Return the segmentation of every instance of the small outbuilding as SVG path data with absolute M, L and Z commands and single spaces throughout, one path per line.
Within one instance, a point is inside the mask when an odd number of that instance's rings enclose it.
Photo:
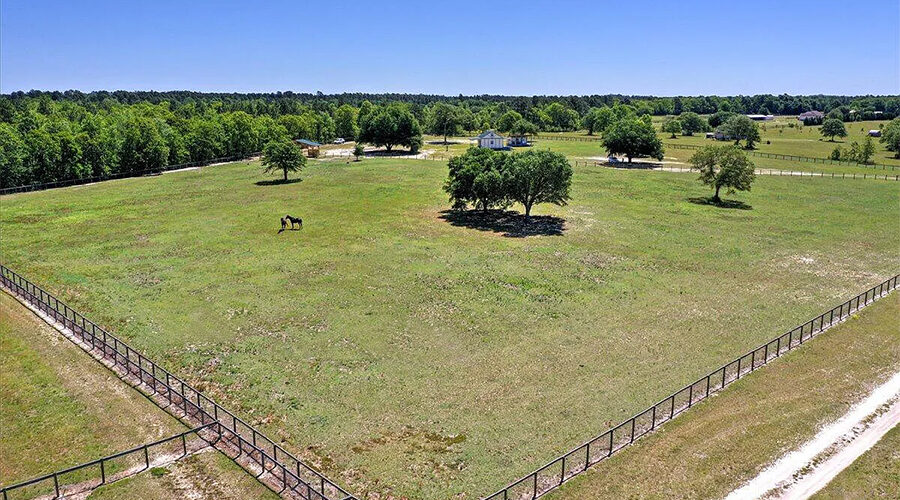
M 881 137 L 881 130 L 869 130 L 868 132 L 868 136 L 873 137 Z
M 507 145 L 511 147 L 525 147 L 530 145 L 529 136 L 522 134 L 514 134 L 509 137 L 507 141 Z
M 774 119 L 774 115 L 768 114 L 769 115 L 755 114 L 748 114 L 747 117 L 754 121 L 769 121 Z
M 487 130 L 476 137 L 479 147 L 493 149 L 504 149 L 506 146 L 505 142 L 506 138 L 498 134 L 492 130 Z
M 295 141 L 300 147 L 300 148 L 306 152 L 307 157 L 314 158 L 319 156 L 319 153 L 321 144 L 316 142 L 305 139 L 296 139 Z

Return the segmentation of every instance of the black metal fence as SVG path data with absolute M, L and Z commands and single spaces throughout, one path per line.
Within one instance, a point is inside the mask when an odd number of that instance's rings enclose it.
M 896 181 L 900 181 L 900 174 L 890 175 L 845 173 L 825 172 L 801 171 L 774 169 L 756 168 L 754 174 L 759 175 L 784 176 L 797 177 L 813 177 L 839 179 L 866 179 Z M 680 172 L 684 173 L 697 171 L 691 168 L 681 167 L 672 167 L 659 164 L 638 162 L 629 164 L 625 162 L 616 163 L 612 163 L 593 160 L 575 160 L 575 166 L 603 166 L 622 169 L 651 170 L 673 172 Z
M 252 153 L 248 155 L 238 155 L 165 166 L 158 168 L 135 171 L 123 172 L 98 176 L 87 177 L 43 183 L 36 183 L 27 185 L 7 187 L 0 189 L 0 195 L 42 190 L 54 188 L 73 186 L 118 179 L 151 175 L 157 175 L 167 171 L 189 168 L 205 166 L 217 163 L 236 161 L 246 159 L 261 154 L 259 153 Z
M 539 498 L 590 467 L 607 458 L 714 393 L 790 350 L 801 345 L 816 335 L 896 288 L 900 275 L 896 275 L 791 330 L 748 352 L 690 384 L 623 422 L 551 461 L 542 467 L 488 496 L 484 500 L 519 500 Z
M 187 421 L 201 425 L 221 423 L 220 451 L 226 445 L 236 452 L 233 459 L 260 478 L 279 484 L 281 488 L 278 493 L 285 496 L 313 500 L 347 500 L 355 497 L 314 469 L 300 460 L 252 426 L 137 351 L 65 304 L 54 296 L 6 267 L 0 264 L 0 285 L 67 329 L 84 350 L 116 367 L 137 382 L 137 388 L 152 398 L 160 397 L 167 403 L 166 410 Z
M 827 158 L 811 157 L 771 153 L 756 151 L 746 151 L 746 153 L 752 156 L 771 159 L 787 160 L 791 161 L 813 163 L 837 165 L 845 165 L 884 170 L 891 170 L 900 169 L 900 166 L 881 164 L 877 164 L 861 163 L 852 161 L 838 160 Z M 670 147 L 674 149 L 679 149 L 696 150 L 702 147 L 698 145 L 684 144 L 664 143 L 665 147 Z
M 810 157 L 795 155 L 790 155 L 771 153 L 756 151 L 744 151 L 751 156 L 772 159 L 788 160 L 792 161 L 824 164 L 856 166 L 860 167 L 885 170 L 893 170 L 900 169 L 900 166 L 883 164 L 872 164 L 841 160 L 835 160 L 828 158 Z M 603 140 L 598 137 L 568 136 L 546 135 L 538 135 L 534 138 L 549 140 L 553 140 L 579 142 L 599 142 Z M 664 143 L 664 147 L 670 147 L 674 149 L 679 149 L 696 150 L 703 147 L 699 145 L 687 144 Z
M 214 445 L 222 438 L 221 423 L 209 423 L 169 437 L 150 443 L 12 485 L 0 488 L 3 500 L 22 498 L 49 497 L 58 498 L 92 490 L 100 486 L 148 469 L 152 466 L 164 464 L 183 458 L 189 454 Z

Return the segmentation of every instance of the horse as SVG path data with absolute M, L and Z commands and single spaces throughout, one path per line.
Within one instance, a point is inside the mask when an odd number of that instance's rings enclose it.
M 286 215 L 284 219 L 281 220 L 285 221 L 285 220 L 291 223 L 291 228 L 293 231 L 295 224 L 300 226 L 298 227 L 302 230 L 303 224 L 302 218 L 297 217 L 293 217 L 289 215 Z
M 281 223 L 281 228 L 278 232 L 279 234 L 284 231 L 285 231 L 287 224 L 286 220 L 283 218 L 280 219 Z

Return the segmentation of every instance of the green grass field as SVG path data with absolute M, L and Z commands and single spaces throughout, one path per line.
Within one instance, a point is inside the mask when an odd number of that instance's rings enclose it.
M 8 295 L 0 292 L 0 364 L 3 368 L 0 387 L 0 484 L 7 485 L 88 461 L 186 430 L 183 425 L 121 382 L 110 372 Z
M 3 368 L 0 387 L 0 486 L 6 486 L 115 453 L 185 431 L 186 427 L 134 390 L 7 294 L 0 292 L 0 364 Z M 111 484 L 93 492 L 90 498 L 172 498 L 200 492 L 205 494 L 191 498 L 278 498 L 264 486 L 222 454 L 212 451 L 169 466 L 179 481 L 151 480 L 151 473 Z M 107 467 L 107 473 L 116 473 L 117 462 Z M 20 498 L 14 492 L 9 498 Z
M 820 130 L 821 126 L 804 126 L 793 116 L 779 116 L 771 121 L 759 122 L 761 140 L 756 146 L 757 151 L 770 153 L 821 158 L 829 158 L 835 147 L 840 146 L 847 149 L 853 141 L 862 143 L 866 138 L 869 130 L 882 129 L 890 120 L 845 122 L 845 127 L 848 134 L 846 138 L 836 138 L 833 143 L 828 137 L 822 137 Z M 895 158 L 895 153 L 886 150 L 883 143 L 879 142 L 879 138 L 872 138 L 876 147 L 876 152 L 870 163 L 900 166 L 900 159 Z M 659 136 L 665 143 L 673 142 L 702 145 L 715 142 L 705 138 L 705 134 L 698 134 L 690 137 L 679 134 L 677 139 L 670 139 L 671 135 L 660 132 Z M 655 124 L 659 127 L 660 120 Z
M 754 477 L 768 465 L 815 435 L 820 427 L 840 417 L 854 404 L 900 369 L 900 330 L 896 327 L 900 312 L 900 296 L 896 292 L 864 310 L 854 318 L 817 338 L 799 350 L 786 355 L 769 366 L 739 381 L 636 444 L 565 485 L 548 497 L 554 500 L 592 498 L 667 498 L 671 499 L 721 498 Z M 896 428 L 870 454 L 859 459 L 820 494 L 818 498 L 896 498 L 889 485 L 898 485 L 898 452 L 890 444 L 898 442 Z
M 892 274 L 900 267 L 900 225 L 896 224 L 900 184 L 760 177 L 749 192 L 734 197 L 751 209 L 723 209 L 693 202 L 711 193 L 688 175 L 578 167 L 567 207 L 540 206 L 528 231 L 502 220 L 446 215 L 445 162 L 371 159 L 360 162 L 312 162 L 298 183 L 265 186 L 259 163 L 232 165 L 2 198 L 0 254 L 4 263 L 69 300 L 71 304 L 257 424 L 360 495 L 370 492 L 427 499 L 484 495 L 740 353 Z M 286 213 L 303 217 L 305 229 L 277 234 L 278 218 Z

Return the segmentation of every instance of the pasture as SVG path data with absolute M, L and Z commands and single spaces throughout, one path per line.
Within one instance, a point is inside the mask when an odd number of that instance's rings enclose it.
M 129 388 L 112 373 L 6 293 L 0 293 L 0 364 L 4 367 L 0 381 L 0 476 L 2 486 L 6 486 L 112 454 L 185 431 L 186 427 L 148 400 Z M 167 466 L 165 475 L 147 472 L 115 482 L 91 492 L 89 498 L 134 498 L 137 493 L 143 499 L 183 496 L 200 499 L 243 498 L 278 498 L 219 452 L 206 452 Z M 11 493 L 9 498 L 20 498 L 20 494 L 48 493 L 51 485 L 43 485 Z M 123 463 L 114 462 L 105 470 L 111 474 L 122 468 Z M 85 480 L 93 477 L 82 473 Z
M 900 332 L 896 324 L 900 309 L 900 296 L 894 293 L 865 309 L 848 321 L 823 334 L 814 341 L 776 361 L 766 368 L 736 383 L 636 444 L 633 450 L 615 456 L 581 477 L 576 478 L 548 497 L 556 500 L 590 498 L 722 498 L 761 472 L 768 465 L 814 436 L 825 425 L 839 418 L 874 388 L 888 379 L 900 368 Z M 896 428 L 894 433 L 886 435 L 868 458 L 861 456 L 860 463 L 844 471 L 826 498 L 875 498 L 886 493 L 891 479 L 890 453 L 878 448 L 898 442 Z M 871 481 L 867 486 L 861 478 Z
M 74 306 L 256 424 L 359 495 L 371 492 L 426 499 L 484 495 L 743 351 L 894 273 L 899 264 L 900 226 L 895 222 L 900 183 L 759 177 L 751 192 L 732 196 L 741 208 L 727 209 L 701 204 L 710 192 L 688 175 L 579 166 L 573 180 L 572 201 L 567 207 L 537 206 L 530 225 L 510 216 L 451 213 L 441 186 L 447 174 L 446 161 L 367 159 L 361 162 L 313 161 L 302 174 L 303 181 L 273 185 L 256 162 L 4 197 L 0 220 L 3 263 L 66 298 Z M 285 212 L 304 218 L 304 230 L 276 233 Z

